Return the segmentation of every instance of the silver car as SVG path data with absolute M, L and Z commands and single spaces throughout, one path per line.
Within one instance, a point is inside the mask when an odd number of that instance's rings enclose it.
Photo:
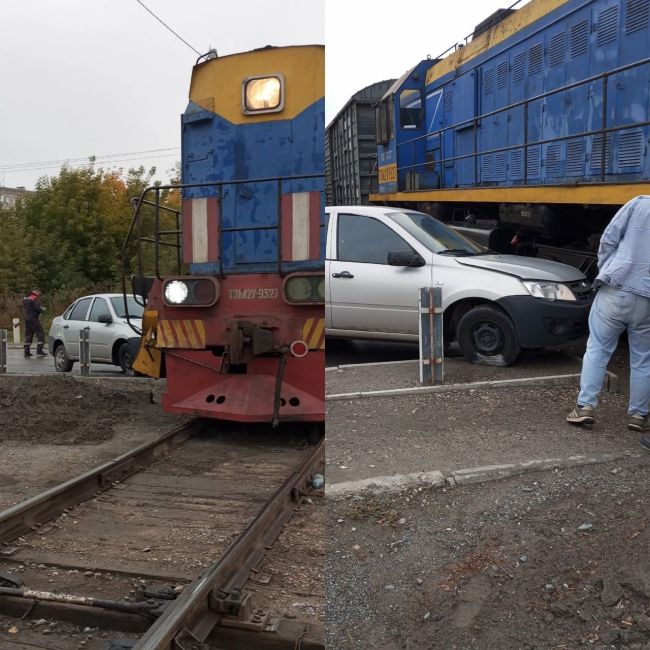
M 408 209 L 373 206 L 337 206 L 327 208 L 328 222 L 326 271 L 326 334 L 331 337 L 418 341 L 418 305 L 419 287 L 442 286 L 445 338 L 447 342 L 457 341 L 465 357 L 476 364 L 507 365 L 515 361 L 522 349 L 557 345 L 582 336 L 587 332 L 587 320 L 594 294 L 583 273 L 575 268 L 544 259 L 495 254 L 472 242 L 429 215 Z
M 49 351 L 53 355 L 55 368 L 59 372 L 68 372 L 72 370 L 74 362 L 79 360 L 79 345 L 80 333 L 83 328 L 89 328 L 90 350 L 91 363 L 104 363 L 120 366 L 126 374 L 133 374 L 132 365 L 140 343 L 140 338 L 127 322 L 123 294 L 97 294 L 80 298 L 70 305 L 62 315 L 54 318 L 49 333 Z M 130 295 L 127 299 L 129 318 L 135 326 L 140 327 L 144 308 Z

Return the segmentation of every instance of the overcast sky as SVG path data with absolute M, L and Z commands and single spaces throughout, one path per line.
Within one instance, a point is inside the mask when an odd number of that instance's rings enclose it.
M 326 89 L 327 107 L 326 122 L 330 121 L 355 92 L 375 82 L 399 77 L 428 55 L 436 57 L 472 32 L 475 26 L 498 9 L 511 6 L 515 0 L 412 0 L 403 3 L 395 0 L 326 0 L 327 85 Z M 523 0 L 518 7 L 527 4 L 528 0 Z
M 58 165 L 17 171 L 18 164 L 82 159 L 95 154 L 104 167 L 156 166 L 163 181 L 179 156 L 180 136 L 179 117 L 186 105 L 191 71 L 197 55 L 153 18 L 136 0 L 0 0 L 0 185 L 33 187 L 38 176 L 58 173 Z M 510 3 L 491 0 L 456 0 L 452 3 L 433 0 L 415 0 L 403 5 L 387 0 L 328 0 L 300 0 L 142 0 L 152 10 L 192 46 L 202 53 L 215 46 L 222 55 L 268 45 L 283 45 L 327 42 L 327 122 L 331 120 L 354 92 L 374 82 L 399 76 L 428 54 L 435 56 L 463 37 L 494 10 Z
M 134 159 L 109 165 L 113 166 L 156 165 L 166 181 L 166 173 L 180 157 L 180 115 L 186 107 L 192 67 L 198 55 L 157 22 L 136 0 L 0 0 L 0 185 L 13 187 L 23 185 L 31 188 L 40 175 L 58 173 L 58 167 L 28 171 L 8 171 L 7 165 L 176 148 L 163 157 L 152 153 L 118 157 Z M 324 43 L 324 1 L 318 0 L 142 0 L 152 10 L 192 46 L 202 53 L 215 46 L 222 55 L 269 45 Z

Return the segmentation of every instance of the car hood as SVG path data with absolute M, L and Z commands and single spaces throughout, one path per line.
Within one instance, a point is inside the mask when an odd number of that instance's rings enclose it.
M 484 255 L 473 257 L 457 257 L 456 261 L 460 264 L 490 270 L 515 276 L 524 280 L 544 280 L 556 282 L 571 282 L 585 279 L 584 274 L 574 267 L 553 261 L 543 259 L 511 255 L 495 255 Z

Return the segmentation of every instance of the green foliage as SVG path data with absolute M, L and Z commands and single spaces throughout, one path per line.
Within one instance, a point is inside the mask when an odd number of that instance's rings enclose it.
M 145 188 L 151 186 L 155 168 L 147 170 L 143 167 L 121 171 L 107 171 L 96 167 L 92 158 L 84 168 L 63 167 L 57 176 L 40 178 L 34 192 L 27 194 L 12 209 L 0 208 L 0 319 L 4 321 L 15 310 L 12 306 L 16 301 L 19 306 L 23 293 L 35 285 L 43 291 L 45 304 L 52 309 L 48 296 L 58 304 L 86 293 L 121 289 L 121 252 L 133 215 L 130 199 L 140 196 Z M 180 202 L 173 192 L 161 191 L 161 204 L 175 206 Z M 175 228 L 175 217 L 165 215 L 161 221 L 161 227 Z M 153 218 L 146 218 L 144 234 L 153 234 Z M 165 268 L 173 256 L 168 250 L 163 257 Z M 147 265 L 153 264 L 153 251 L 146 251 Z

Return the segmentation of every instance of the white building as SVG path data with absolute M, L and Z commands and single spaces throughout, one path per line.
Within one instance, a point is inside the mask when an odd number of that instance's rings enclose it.
M 16 188 L 0 187 L 0 206 L 5 207 L 14 207 L 18 198 L 23 195 L 27 193 L 27 190 L 22 186 Z

